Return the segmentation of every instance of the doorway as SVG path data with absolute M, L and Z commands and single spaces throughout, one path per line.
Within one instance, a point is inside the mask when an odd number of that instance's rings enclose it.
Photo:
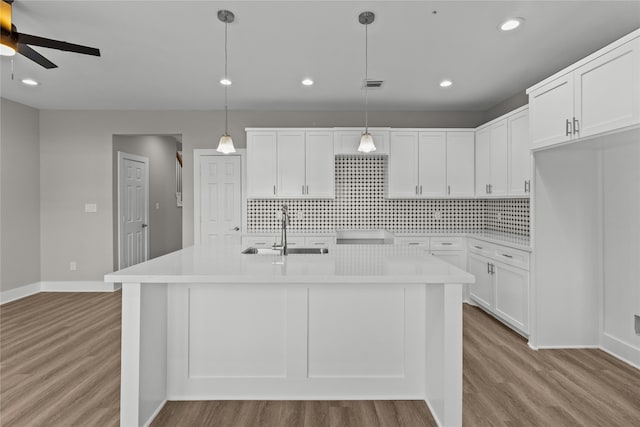
M 222 155 L 213 150 L 194 150 L 194 243 L 235 244 L 240 244 L 242 231 L 242 154 Z
M 149 203 L 149 159 L 145 157 L 126 153 L 118 151 L 118 268 L 122 269 L 146 261 L 149 256 L 149 235 L 148 231 Z

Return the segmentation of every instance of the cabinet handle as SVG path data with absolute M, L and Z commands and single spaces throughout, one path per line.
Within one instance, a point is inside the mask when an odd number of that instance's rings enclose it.
M 420 185 L 420 195 L 422 195 L 423 191 L 423 187 L 424 186 Z
M 480 250 L 483 250 L 483 247 L 475 245 L 473 247 Z
M 490 274 L 491 274 L 491 264 L 489 263 L 487 263 L 487 273 Z
M 306 193 L 308 196 L 309 192 L 309 187 L 307 184 L 306 189 Z
M 417 242 L 409 242 L 408 245 L 418 245 L 421 243 Z
M 524 180 L 524 192 L 527 193 L 528 191 L 527 184 L 527 180 Z
M 418 187 L 416 184 L 415 190 L 415 194 L 418 195 L 419 194 L 418 191 Z
M 571 128 L 571 124 L 570 120 L 566 119 L 566 123 L 565 127 L 566 132 L 566 136 L 571 136 L 572 133 Z
M 489 194 L 489 184 L 486 184 L 486 186 L 485 190 L 486 194 Z
M 502 253 L 504 254 L 500 254 L 503 256 L 509 258 L 513 258 L 513 257 L 512 255 L 506 254 Z
M 492 194 L 492 184 L 488 184 L 489 190 L 489 194 Z
M 491 274 L 494 275 L 495 273 L 495 265 L 493 264 L 491 264 Z
M 447 190 L 448 195 L 452 194 L 451 193 L 451 187 L 450 185 L 446 186 L 448 187 Z
M 578 134 L 580 130 L 579 129 L 579 122 L 574 116 L 573 121 L 573 132 L 574 134 Z
M 324 243 L 322 242 L 315 242 L 314 245 L 324 245 Z
M 273 193 L 275 196 L 276 192 L 276 187 L 274 184 L 273 189 Z
M 454 244 L 450 242 L 449 242 L 441 242 L 440 244 L 443 246 L 449 246 Z

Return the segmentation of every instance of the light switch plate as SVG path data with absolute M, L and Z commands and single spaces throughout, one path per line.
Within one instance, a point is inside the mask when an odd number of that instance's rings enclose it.
M 85 204 L 85 213 L 96 213 L 97 211 L 97 204 L 93 203 L 87 203 L 89 204 Z

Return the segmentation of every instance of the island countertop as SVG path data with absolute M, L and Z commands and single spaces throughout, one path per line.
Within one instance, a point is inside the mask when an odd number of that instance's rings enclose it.
M 244 248 L 239 245 L 210 245 L 204 244 L 189 247 L 104 276 L 106 282 L 121 283 L 420 283 L 425 284 L 460 283 L 474 283 L 474 276 L 433 256 L 425 255 L 423 251 L 410 246 L 388 245 L 339 245 L 329 246 L 327 254 L 253 255 L 240 253 Z

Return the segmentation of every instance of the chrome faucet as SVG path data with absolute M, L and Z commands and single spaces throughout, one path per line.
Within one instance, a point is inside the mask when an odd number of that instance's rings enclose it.
M 283 204 L 282 208 L 281 231 L 281 241 L 279 246 L 274 244 L 274 248 L 282 248 L 282 255 L 288 255 L 287 236 L 287 227 L 289 224 L 289 219 L 288 206 Z

